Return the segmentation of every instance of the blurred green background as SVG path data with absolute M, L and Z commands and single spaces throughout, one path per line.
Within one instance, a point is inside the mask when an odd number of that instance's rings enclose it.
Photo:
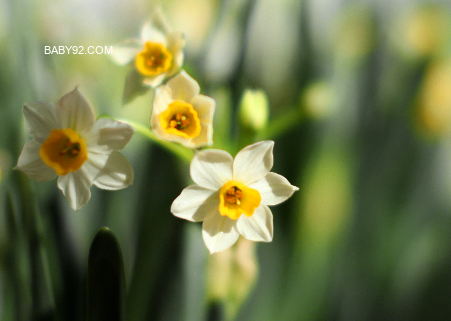
M 0 0 L 0 320 L 84 320 L 89 247 L 99 227 L 109 226 L 121 246 L 125 272 L 127 320 L 243 320 L 267 321 L 341 320 L 451 320 L 451 12 L 451 4 L 445 1 L 231 0 L 170 0 L 159 3 L 141 0 L 46 0 L 42 1 Z M 24 143 L 28 140 L 21 108 L 27 101 L 54 101 L 77 86 L 100 114 L 148 125 L 153 95 L 150 91 L 125 106 L 121 104 L 125 78 L 131 67 L 116 66 L 107 54 L 45 54 L 45 46 L 110 46 L 138 36 L 142 26 L 160 3 L 173 29 L 185 32 L 186 40 L 184 68 L 201 84 L 201 93 L 216 99 L 214 148 L 224 148 L 233 154 L 246 145 L 265 138 L 275 140 L 275 171 L 300 188 L 289 201 L 273 208 L 275 233 L 273 243 L 253 245 L 242 241 L 235 250 L 210 256 L 201 238 L 201 225 L 176 219 L 169 211 L 171 203 L 190 182 L 189 163 L 137 133 L 123 151 L 135 169 L 135 183 L 124 191 L 108 192 L 91 187 L 92 198 L 82 210 L 73 212 L 54 182 L 38 183 L 13 170 Z M 270 110 L 268 123 L 258 130 L 247 127 L 239 112 L 241 97 L 246 89 L 260 89 L 267 93 Z

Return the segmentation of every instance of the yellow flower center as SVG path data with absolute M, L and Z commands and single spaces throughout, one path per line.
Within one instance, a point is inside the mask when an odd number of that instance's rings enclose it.
M 55 170 L 58 175 L 65 175 L 71 172 L 79 169 L 87 158 L 87 152 L 84 140 L 72 129 L 67 128 L 65 129 L 60 129 L 52 130 L 48 138 L 43 143 L 40 148 L 40 156 L 44 163 Z
M 142 75 L 147 76 L 155 76 L 168 71 L 171 66 L 172 60 L 172 56 L 171 54 L 164 45 L 157 43 L 150 42 L 146 42 L 144 46 L 144 50 L 137 54 L 135 61 L 136 68 Z
M 164 131 L 170 134 L 174 134 L 186 138 L 192 138 L 196 137 L 200 134 L 201 128 L 200 120 L 196 111 L 191 104 L 178 100 L 176 100 L 169 104 L 167 109 L 159 115 L 160 124 Z
M 223 185 L 219 192 L 219 196 L 220 202 L 219 207 L 219 211 L 222 216 L 226 216 L 233 220 L 237 219 L 243 214 L 249 217 L 252 216 L 256 208 L 260 205 L 261 199 L 260 193 L 256 190 L 248 187 L 241 183 L 232 180 Z

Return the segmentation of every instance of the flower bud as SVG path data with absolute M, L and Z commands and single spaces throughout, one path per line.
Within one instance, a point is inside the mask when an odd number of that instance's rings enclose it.
M 223 303 L 226 319 L 233 319 L 241 306 L 250 294 L 258 275 L 258 267 L 255 249 L 255 243 L 244 238 L 240 238 L 235 246 L 211 256 L 208 268 L 208 296 L 210 301 Z
M 241 98 L 239 114 L 240 121 L 243 125 L 256 131 L 259 131 L 267 125 L 269 114 L 269 105 L 268 98 L 266 94 L 262 89 L 256 90 L 247 89 L 243 94 L 242 98 Z
M 302 94 L 301 97 L 300 102 L 304 109 L 307 115 L 312 118 L 317 119 L 325 118 L 332 115 L 335 110 L 335 103 L 336 98 L 332 88 L 330 84 L 324 81 L 320 81 L 309 85 Z

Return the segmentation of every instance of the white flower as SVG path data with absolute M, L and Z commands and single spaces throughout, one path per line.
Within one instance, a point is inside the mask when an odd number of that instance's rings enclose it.
M 127 124 L 107 118 L 102 118 L 96 121 L 93 109 L 76 87 L 73 91 L 63 96 L 54 104 L 46 102 L 33 102 L 25 104 L 23 110 L 26 123 L 29 132 L 33 139 L 25 144 L 15 168 L 22 171 L 31 178 L 40 182 L 51 180 L 59 175 L 57 185 L 67 199 L 73 209 L 78 210 L 86 204 L 91 197 L 90 188 L 92 184 L 102 189 L 111 190 L 116 190 L 124 188 L 133 183 L 134 176 L 133 169 L 127 159 L 117 151 L 124 148 L 133 135 L 133 128 Z
M 298 188 L 290 184 L 286 178 L 270 171 L 273 165 L 273 141 L 263 141 L 248 146 L 241 150 L 234 159 L 227 151 L 210 149 L 196 152 L 191 162 L 190 171 L 191 177 L 197 185 L 190 185 L 175 199 L 171 207 L 171 212 L 176 216 L 194 222 L 203 221 L 202 234 L 205 243 L 211 254 L 228 248 L 236 242 L 240 234 L 249 240 L 268 242 L 272 241 L 273 235 L 273 217 L 268 205 L 276 205 L 288 199 Z
M 169 27 L 160 9 L 156 9 L 150 20 L 144 26 L 142 30 L 140 39 L 129 39 L 118 45 L 114 46 L 112 58 L 120 65 L 124 65 L 134 61 L 135 68 L 143 77 L 143 83 L 148 86 L 155 87 L 161 84 L 164 80 L 173 75 L 180 69 L 184 59 L 183 50 L 185 43 L 184 35 L 180 32 L 173 32 Z
M 216 103 L 212 98 L 199 94 L 200 90 L 199 84 L 183 70 L 178 74 L 169 80 L 166 85 L 162 85 L 156 88 L 151 119 L 151 127 L 155 134 L 161 138 L 167 140 L 177 142 L 189 148 L 197 148 L 203 146 L 212 144 L 213 134 L 213 128 L 212 123 Z

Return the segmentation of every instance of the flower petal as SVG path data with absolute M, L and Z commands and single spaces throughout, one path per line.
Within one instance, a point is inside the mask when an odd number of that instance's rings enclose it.
M 55 107 L 53 104 L 46 102 L 29 102 L 24 105 L 23 110 L 25 120 L 29 134 L 40 143 L 44 142 L 48 137 L 52 129 L 60 128 L 56 115 L 55 111 Z
M 92 184 L 92 180 L 89 174 L 86 170 L 86 166 L 82 166 L 80 169 L 74 172 L 70 172 L 68 175 L 59 176 L 57 184 L 59 189 L 61 190 L 69 202 L 70 206 L 75 210 L 81 209 L 89 200 L 91 196 L 90 187 Z
M 171 53 L 173 57 L 173 65 L 170 72 L 171 73 L 182 66 L 184 58 L 183 48 L 184 48 L 186 40 L 184 34 L 181 32 L 172 32 L 167 34 L 168 49 Z
M 213 98 L 202 95 L 197 95 L 190 101 L 196 111 L 198 112 L 198 116 L 200 120 L 201 124 L 201 131 L 199 135 L 191 140 L 192 145 L 196 148 L 204 146 L 213 144 L 213 117 L 215 109 L 216 103 Z
M 32 140 L 26 143 L 19 157 L 17 166 L 14 168 L 23 172 L 28 176 L 33 179 L 39 182 L 43 182 L 48 181 L 54 179 L 57 175 L 54 169 L 46 165 L 42 160 L 39 153 L 40 148 L 41 144 L 35 140 Z
M 92 150 L 88 150 L 88 157 L 86 161 L 84 162 L 82 166 L 89 177 L 91 181 L 91 186 L 98 174 L 102 171 L 106 164 L 110 155 L 106 153 L 93 151 Z
M 207 217 L 218 210 L 219 200 L 218 192 L 196 185 L 190 185 L 184 189 L 178 197 L 174 201 L 171 206 L 171 210 L 172 214 L 180 218 L 195 222 L 203 221 Z
M 144 46 L 141 40 L 135 39 L 128 39 L 113 47 L 113 52 L 111 57 L 117 64 L 121 65 L 125 65 L 133 61 L 138 53 L 143 50 Z
M 95 150 L 97 152 L 103 152 L 110 153 L 114 150 L 119 150 L 123 149 L 130 140 L 132 136 L 134 131 L 132 127 L 125 123 L 116 121 L 112 119 L 108 118 L 101 118 L 95 122 L 89 137 L 86 138 L 86 143 L 89 149 Z
M 194 109 L 197 111 L 200 121 L 205 123 L 209 123 L 213 121 L 213 117 L 216 105 L 216 103 L 214 99 L 210 97 L 203 95 L 198 95 L 194 97 L 189 101 L 188 102 L 192 104 Z
M 141 80 L 144 86 L 152 87 L 156 87 L 159 86 L 168 75 L 165 73 L 150 77 L 152 76 L 147 76 Z
M 152 118 L 155 118 L 155 121 L 159 123 L 158 116 L 161 112 L 163 112 L 167 109 L 169 104 L 173 101 L 171 88 L 166 85 L 162 85 L 158 87 L 157 87 L 155 91 L 154 102 L 153 100 Z
M 106 162 L 104 166 L 101 170 L 97 175 L 93 183 L 95 185 L 99 188 L 106 190 L 117 190 L 125 188 L 132 184 L 134 179 L 134 172 L 132 167 L 128 160 L 120 152 L 114 151 L 116 152 L 111 153 Z
M 234 244 L 238 240 L 239 234 L 235 227 L 236 221 L 231 220 L 227 217 L 221 216 L 218 211 L 217 213 L 211 215 L 204 220 L 202 227 L 202 234 L 205 244 L 209 250 L 211 254 L 222 251 L 228 248 Z
M 265 176 L 271 169 L 273 165 L 273 153 L 274 141 L 263 141 L 247 146 L 237 153 L 233 165 L 233 179 L 241 182 L 246 185 L 252 184 Z
M 79 135 L 84 136 L 91 130 L 95 122 L 95 115 L 92 107 L 78 89 L 77 87 L 74 90 L 60 98 L 55 104 L 57 117 L 62 128 L 70 128 L 77 132 Z
M 204 150 L 196 152 L 190 164 L 190 174 L 194 182 L 201 186 L 215 190 L 219 190 L 223 184 L 232 179 L 232 168 L 233 160 L 230 154 L 225 151 L 221 150 L 209 149 L 211 150 Z
M 166 48 L 167 44 L 167 39 L 165 33 L 157 28 L 155 26 L 152 20 L 149 20 L 143 27 L 141 34 L 141 41 L 145 43 L 145 42 L 149 41 L 151 42 L 163 44 Z
M 156 128 L 152 126 L 152 129 L 157 136 L 162 139 L 181 144 L 182 145 L 189 148 L 194 148 L 193 144 L 190 141 L 183 137 L 168 133 L 161 128 L 161 126 L 157 126 Z
M 167 20 L 162 11 L 162 7 L 157 7 L 154 11 L 151 18 L 150 19 L 149 23 L 155 28 L 159 30 L 161 30 L 161 32 L 166 33 L 170 32 L 170 29 L 169 24 Z
M 197 148 L 205 146 L 208 146 L 213 144 L 213 127 L 212 123 L 201 123 L 201 130 L 198 136 L 193 138 L 187 142 L 189 143 L 184 145 L 188 146 L 186 147 L 193 148 Z
M 186 102 L 190 102 L 192 98 L 200 93 L 200 87 L 196 80 L 191 77 L 183 70 L 168 81 L 167 84 L 172 90 L 172 98 L 175 100 L 180 100 Z
M 269 205 L 276 205 L 281 203 L 288 199 L 295 191 L 299 190 L 299 188 L 290 184 L 288 180 L 284 176 L 271 172 L 263 178 L 253 183 L 248 186 L 259 191 L 262 200 L 262 204 Z
M 261 204 L 255 211 L 253 215 L 249 217 L 243 215 L 238 219 L 237 224 L 237 228 L 240 234 L 247 239 L 252 241 L 271 242 L 273 238 L 273 216 L 271 210 L 265 205 Z

